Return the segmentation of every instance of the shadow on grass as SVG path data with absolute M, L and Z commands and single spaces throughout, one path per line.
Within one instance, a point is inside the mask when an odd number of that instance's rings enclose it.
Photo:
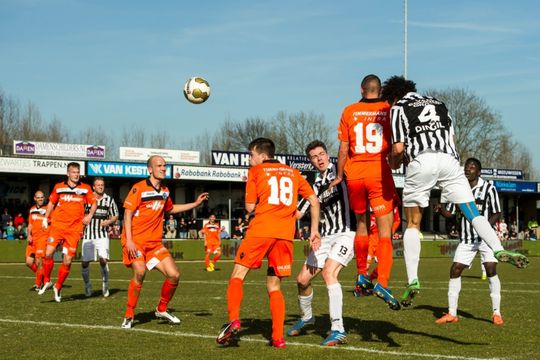
M 393 339 L 392 334 L 409 334 L 433 339 L 454 344 L 465 345 L 488 345 L 487 343 L 469 342 L 458 340 L 448 337 L 405 328 L 398 326 L 392 322 L 375 320 L 363 320 L 355 318 L 344 317 L 344 325 L 350 336 L 355 334 L 359 335 L 362 341 L 384 343 L 389 347 L 400 347 L 402 346 Z M 237 336 L 260 335 L 269 340 L 271 339 L 271 329 L 272 325 L 270 319 L 251 319 L 242 319 L 242 329 Z M 315 324 L 307 327 L 304 333 L 313 334 L 320 336 L 321 341 L 326 338 L 330 331 L 331 325 L 328 315 L 316 316 Z M 298 317 L 288 317 L 285 322 L 285 333 L 296 321 Z M 294 338 L 288 337 L 286 339 L 292 340 Z
M 432 312 L 435 319 L 436 318 L 437 319 L 441 317 L 448 311 L 447 308 L 437 307 L 429 305 L 418 305 L 420 306 L 415 306 L 410 310 L 427 310 Z M 479 321 L 484 322 L 491 323 L 491 320 L 483 318 L 479 318 L 467 312 L 460 310 L 458 310 L 458 316 L 465 318 Z

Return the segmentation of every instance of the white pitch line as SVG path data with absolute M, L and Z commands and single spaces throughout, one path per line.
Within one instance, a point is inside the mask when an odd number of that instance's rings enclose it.
M 180 279 L 180 285 L 185 284 L 203 284 L 226 285 L 228 284 L 228 280 L 210 280 L 206 281 L 198 280 L 184 280 Z M 535 294 L 539 294 L 540 290 L 518 289 L 513 288 L 511 289 L 506 289 L 502 288 L 501 293 L 516 293 Z M 483 292 L 487 291 L 488 287 L 478 288 L 474 283 L 469 283 L 462 286 L 462 290 L 468 291 Z M 35 279 L 35 277 L 29 276 L 20 276 L 0 275 L 0 279 Z M 244 281 L 244 285 L 266 286 L 266 282 L 262 280 L 260 281 Z M 422 286 L 421 290 L 447 290 L 447 287 L 430 287 Z M 109 279 L 109 282 L 122 282 L 127 283 L 131 281 L 130 279 Z M 287 281 L 282 283 L 282 286 L 296 286 L 295 281 Z M 353 281 L 346 281 L 340 281 L 340 283 L 351 287 L 356 283 Z M 316 282 L 311 285 L 314 287 L 322 287 L 326 288 L 325 284 L 321 282 Z M 145 280 L 144 283 L 162 283 L 164 280 Z M 534 285 L 534 283 L 520 283 L 523 285 Z M 404 286 L 397 286 L 396 289 L 404 289 Z M 423 284 L 430 283 L 439 283 L 437 282 L 423 282 Z M 512 285 L 518 285 L 519 283 L 512 283 Z
M 136 328 L 128 329 L 123 329 L 119 326 L 90 325 L 82 324 L 58 323 L 43 321 L 32 321 L 26 320 L 4 319 L 0 318 L 0 322 L 6 323 L 58 327 L 91 329 L 106 330 L 112 330 L 128 332 L 133 332 L 172 336 L 208 339 L 214 340 L 215 336 L 202 334 L 178 332 L 169 332 L 156 330 Z M 462 356 L 412 352 L 386 351 L 360 347 L 345 346 L 341 347 L 324 347 L 319 345 L 295 342 L 287 342 L 287 346 L 293 346 L 315 348 L 325 351 L 337 351 L 341 350 L 345 351 L 364 352 L 382 355 L 405 356 L 411 356 L 441 359 L 472 360 L 501 360 L 501 358 L 483 358 Z M 263 343 L 268 343 L 268 340 L 249 338 L 251 337 L 242 337 L 240 341 Z

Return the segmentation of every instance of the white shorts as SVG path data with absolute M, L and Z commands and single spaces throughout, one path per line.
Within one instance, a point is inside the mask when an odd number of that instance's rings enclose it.
M 82 261 L 87 262 L 93 261 L 97 261 L 99 257 L 108 260 L 109 258 L 109 238 L 100 238 L 96 239 L 82 239 Z
M 474 198 L 470 185 L 458 160 L 451 155 L 446 153 L 426 151 L 420 154 L 411 162 L 407 165 L 403 195 L 403 207 L 410 207 L 419 206 L 423 208 L 428 207 L 431 190 L 436 186 L 441 187 L 441 203 L 450 203 L 459 204 L 473 202 Z
M 498 262 L 494 255 L 493 250 L 483 241 L 482 241 L 471 244 L 460 243 L 457 248 L 454 257 L 454 262 L 460 263 L 465 265 L 470 266 L 476 255 L 480 251 L 481 263 L 492 262 L 496 263 Z
M 305 263 L 309 266 L 317 268 L 323 268 L 326 261 L 329 258 L 338 262 L 344 266 L 347 266 L 354 256 L 354 242 L 355 232 L 344 232 L 327 236 L 322 238 L 320 248 L 316 251 L 311 251 L 306 260 Z

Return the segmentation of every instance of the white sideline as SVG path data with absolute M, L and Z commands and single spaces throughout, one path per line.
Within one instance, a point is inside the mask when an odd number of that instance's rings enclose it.
M 175 332 L 170 332 L 155 330 L 135 328 L 129 329 L 123 329 L 119 326 L 90 325 L 82 324 L 56 323 L 44 321 L 32 321 L 26 320 L 4 319 L 0 318 L 0 322 L 5 323 L 22 324 L 44 326 L 59 327 L 76 328 L 91 329 L 108 330 L 125 331 L 161 335 L 207 339 L 215 340 L 215 336 L 191 333 Z M 295 342 L 287 342 L 287 346 L 294 346 L 316 348 L 326 351 L 351 351 L 362 352 L 385 355 L 420 357 L 442 359 L 475 360 L 499 360 L 502 358 L 484 358 L 437 354 L 410 352 L 404 352 L 377 350 L 368 348 L 347 346 L 339 347 L 323 347 L 319 345 Z M 264 343 L 268 340 L 249 338 L 251 337 L 242 337 L 240 341 Z
M 220 284 L 224 285 L 228 284 L 228 280 L 184 280 L 180 277 L 180 284 Z M 540 293 L 540 290 L 522 289 L 513 288 L 509 289 L 502 288 L 501 293 L 515 293 L 536 294 Z M 427 281 L 423 283 L 422 290 L 447 290 L 448 286 L 438 287 L 428 287 L 423 285 L 428 284 L 448 284 L 448 281 Z M 478 288 L 476 283 L 468 283 L 463 287 L 466 291 L 481 292 L 485 292 L 486 287 Z M 34 280 L 35 276 L 22 276 L 0 275 L 0 279 L 25 279 Z M 244 285 L 266 285 L 265 281 L 245 281 Z M 109 282 L 123 282 L 127 283 L 131 281 L 130 279 L 109 279 Z M 355 283 L 354 281 L 344 280 L 339 283 L 352 287 Z M 535 285 L 539 285 L 540 283 L 520 283 L 512 282 L 512 285 L 526 285 L 530 286 Z M 296 286 L 295 281 L 287 281 L 281 284 L 283 286 Z M 326 288 L 326 285 L 322 283 L 313 283 L 312 287 L 321 287 Z M 145 280 L 144 283 L 151 283 L 155 282 L 162 283 L 164 280 Z M 396 286 L 395 289 L 401 289 L 406 288 L 403 286 Z M 483 283 L 487 285 L 487 281 Z M 100 281 L 98 279 L 94 281 Z

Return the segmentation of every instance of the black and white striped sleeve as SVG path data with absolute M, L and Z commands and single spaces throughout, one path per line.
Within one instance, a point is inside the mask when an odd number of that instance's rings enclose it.
M 119 213 L 117 205 L 114 199 L 111 196 L 108 212 L 108 216 L 111 217 L 115 217 L 119 216 Z
M 405 137 L 404 116 L 403 107 L 399 106 L 394 106 L 391 108 L 391 112 L 392 138 L 392 143 L 405 143 Z
M 310 207 L 310 203 L 304 198 L 303 198 L 298 202 L 297 209 L 297 210 L 303 214 L 304 214 L 308 211 Z
M 488 198 L 489 213 L 491 214 L 495 214 L 501 212 L 500 202 L 496 188 L 494 186 L 490 184 L 489 187 L 487 196 Z

